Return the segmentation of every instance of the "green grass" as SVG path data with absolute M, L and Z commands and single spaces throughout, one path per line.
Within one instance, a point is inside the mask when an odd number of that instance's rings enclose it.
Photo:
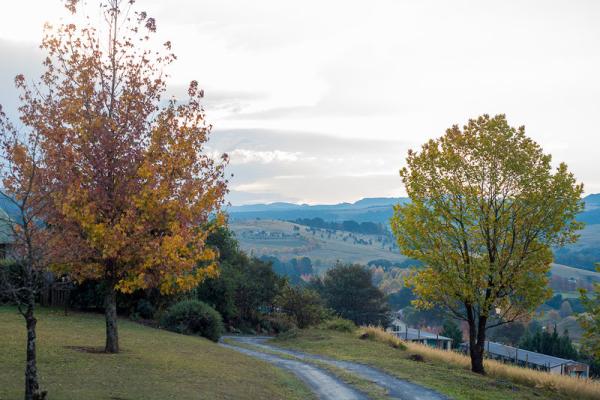
M 150 328 L 125 320 L 118 321 L 122 353 L 114 355 L 87 352 L 80 349 L 102 349 L 104 337 L 104 320 L 101 315 L 73 313 L 68 316 L 57 310 L 38 309 L 38 366 L 42 389 L 49 391 L 49 398 L 53 400 L 98 399 L 129 400 L 142 399 L 311 399 L 313 395 L 294 376 L 263 362 L 221 347 L 203 338 L 187 336 Z M 0 307 L 0 400 L 9 400 L 22 398 L 25 349 L 25 330 L 23 318 L 12 307 Z
M 525 386 L 508 381 L 475 374 L 465 369 L 442 362 L 427 360 L 420 362 L 409 360 L 410 352 L 392 348 L 388 345 L 373 341 L 357 339 L 357 333 L 346 333 L 317 329 L 299 331 L 297 336 L 290 335 L 286 337 L 275 339 L 274 344 L 283 347 L 327 356 L 338 359 L 363 363 L 379 368 L 400 378 L 434 389 L 455 399 L 468 400 L 486 400 L 541 399 L 566 400 L 568 397 L 552 391 Z

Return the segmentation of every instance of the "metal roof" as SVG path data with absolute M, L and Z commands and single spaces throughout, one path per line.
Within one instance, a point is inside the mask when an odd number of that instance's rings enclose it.
M 486 341 L 485 344 L 485 351 L 491 354 L 500 356 L 511 359 L 516 359 L 525 363 L 533 364 L 550 368 L 558 366 L 562 364 L 582 364 L 582 363 L 571 360 L 560 358 L 522 349 L 517 348 L 494 342 Z
M 401 339 L 412 340 L 426 339 L 430 339 L 446 341 L 452 341 L 451 338 L 440 335 L 422 330 L 412 328 L 403 329 L 398 331 L 393 332 Z
M 0 207 L 0 244 L 7 244 L 13 242 L 13 234 L 11 225 L 11 221 L 13 221 L 7 213 Z

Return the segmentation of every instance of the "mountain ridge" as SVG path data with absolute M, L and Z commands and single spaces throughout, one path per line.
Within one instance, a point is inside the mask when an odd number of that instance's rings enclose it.
M 292 220 L 300 218 L 320 218 L 330 221 L 356 220 L 358 222 L 369 222 L 388 223 L 393 213 L 393 206 L 397 204 L 404 204 L 410 200 L 406 197 L 369 197 L 360 199 L 352 203 L 344 202 L 333 204 L 317 204 L 313 205 L 282 202 L 230 206 L 225 209 L 233 219 L 253 219 L 260 218 L 265 219 Z M 600 224 L 600 193 L 598 194 L 590 194 L 584 197 L 585 210 L 579 214 L 578 220 L 587 224 Z

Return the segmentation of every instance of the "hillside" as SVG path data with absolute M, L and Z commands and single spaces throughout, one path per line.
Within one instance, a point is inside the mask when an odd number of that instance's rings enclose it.
M 314 264 L 326 266 L 334 264 L 337 260 L 365 264 L 372 260 L 384 259 L 399 263 L 405 261 L 406 257 L 400 254 L 391 238 L 378 235 L 369 235 L 321 229 L 313 229 L 300 225 L 284 221 L 274 220 L 233 220 L 230 224 L 230 228 L 234 231 L 242 249 L 257 256 L 267 255 L 274 256 L 284 260 L 299 256 L 312 258 Z
M 409 202 L 408 198 L 366 198 L 353 203 L 342 203 L 330 205 L 313 205 L 286 203 L 258 204 L 254 205 L 232 206 L 227 209 L 234 229 L 241 224 L 253 224 L 252 220 L 270 220 L 293 221 L 304 218 L 320 218 L 326 221 L 340 221 L 372 222 L 388 225 L 393 212 L 393 205 Z M 596 262 L 600 261 L 600 194 L 592 194 L 584 197 L 585 210 L 576 218 L 586 224 L 580 234 L 579 242 L 555 250 L 555 256 L 556 262 L 578 268 L 594 271 Z M 258 254 L 266 254 L 271 247 L 257 248 L 263 244 L 246 240 L 246 249 L 253 250 Z M 311 257 L 300 250 L 297 252 L 283 252 L 284 256 L 300 255 Z M 342 260 L 349 260 L 346 255 L 357 253 L 350 250 L 340 251 Z M 361 262 L 372 260 L 368 254 L 352 261 Z M 336 258 L 329 252 L 325 252 L 325 259 Z M 321 248 L 330 248 L 330 246 L 322 244 Z M 389 260 L 396 262 L 395 258 Z
M 260 218 L 269 219 L 294 220 L 298 218 L 320 218 L 331 221 L 354 220 L 358 222 L 366 221 L 387 223 L 392 215 L 394 205 L 406 203 L 410 200 L 404 196 L 396 198 L 364 198 L 353 203 L 342 203 L 326 205 L 313 205 L 279 202 L 267 204 L 260 204 L 233 206 L 228 207 L 227 211 L 233 220 L 243 220 Z M 589 225 L 600 224 L 600 194 L 590 194 L 584 198 L 585 209 L 577 219 Z
M 119 322 L 123 351 L 118 354 L 105 354 L 98 351 L 104 340 L 104 320 L 101 315 L 73 313 L 66 317 L 62 311 L 38 309 L 38 366 L 42 388 L 49 391 L 49 399 L 71 400 L 88 399 L 136 399 L 155 400 L 178 399 L 304 399 L 313 397 L 295 377 L 268 364 L 224 348 L 203 338 L 181 335 L 144 326 L 124 320 Z M 0 307 L 0 337 L 2 341 L 0 356 L 0 399 L 6 400 L 22 398 L 25 342 L 24 322 L 14 308 Z
M 383 265 L 384 261 L 405 267 L 412 263 L 401 254 L 390 236 L 361 234 L 308 227 L 285 221 L 256 219 L 254 220 L 234 220 L 230 224 L 242 249 L 257 256 L 274 256 L 281 260 L 288 260 L 301 257 L 310 258 L 314 271 L 318 273 L 334 265 L 337 261 L 366 264 L 372 261 L 377 265 Z M 564 298 L 579 298 L 578 288 L 591 289 L 593 282 L 600 282 L 600 273 L 594 271 L 570 267 L 560 264 L 553 264 L 550 279 L 550 286 L 556 294 L 560 293 Z M 600 229 L 600 225 L 591 226 L 592 233 Z M 597 241 L 596 236 L 587 240 Z
M 369 222 L 388 223 L 389 219 L 392 215 L 392 209 L 393 205 L 409 201 L 405 198 L 366 198 L 353 203 L 342 203 L 330 205 L 313 205 L 286 203 L 278 203 L 235 206 L 231 206 L 227 210 L 232 220 L 264 219 L 283 220 L 294 220 L 300 218 L 321 218 L 328 221 L 334 221 L 353 220 L 359 222 Z

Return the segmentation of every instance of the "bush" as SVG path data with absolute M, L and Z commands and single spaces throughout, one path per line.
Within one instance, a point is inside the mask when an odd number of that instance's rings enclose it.
M 343 318 L 337 317 L 328 320 L 324 322 L 321 326 L 322 329 L 337 331 L 342 332 L 348 332 L 350 333 L 356 331 L 356 325 L 351 321 Z
M 322 301 L 319 295 L 316 291 L 300 287 L 293 287 L 286 284 L 281 290 L 275 301 L 276 305 L 280 308 L 282 312 L 290 316 L 295 322 L 299 329 L 303 329 L 320 323 L 325 318 L 327 314 Z
M 145 299 L 140 299 L 136 306 L 136 314 L 140 317 L 144 319 L 151 319 L 154 317 L 155 309 L 153 305 L 147 300 Z
M 289 331 L 296 328 L 297 326 L 293 319 L 289 316 L 285 314 L 281 313 L 274 313 L 264 317 L 261 321 L 261 325 L 267 332 L 271 333 L 278 334 Z
M 298 337 L 299 335 L 300 330 L 297 328 L 293 328 L 289 330 L 285 332 L 284 332 L 277 336 L 276 340 L 284 341 L 294 339 Z
M 198 335 L 205 337 L 213 341 L 218 341 L 223 331 L 222 317 L 217 311 L 205 303 L 195 300 L 186 300 L 175 304 L 166 311 L 161 320 L 161 326 L 168 330 L 180 333 Z

